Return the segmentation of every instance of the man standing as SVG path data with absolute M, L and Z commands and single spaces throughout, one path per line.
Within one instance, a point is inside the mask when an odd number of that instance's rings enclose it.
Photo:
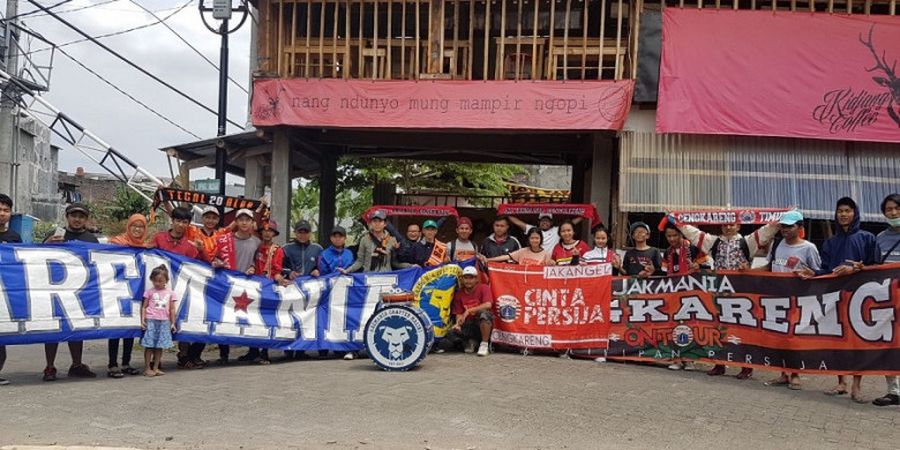
M 295 237 L 294 241 L 284 247 L 284 268 L 290 271 L 289 279 L 292 280 L 301 276 L 318 276 L 320 275 L 317 265 L 319 257 L 322 251 L 322 247 L 318 244 L 311 242 L 311 226 L 309 222 L 305 220 L 301 220 L 294 226 Z
M 77 241 L 91 243 L 98 243 L 97 238 L 87 230 L 86 226 L 90 216 L 90 212 L 86 205 L 74 203 L 66 207 L 65 214 L 67 225 L 63 233 L 55 233 L 46 239 L 44 243 L 57 243 Z M 72 364 L 68 371 L 68 377 L 87 378 L 93 378 L 97 376 L 87 365 L 82 363 L 83 341 L 69 341 L 68 344 L 72 360 Z M 43 381 L 55 381 L 57 377 L 57 370 L 54 365 L 59 343 L 47 343 L 45 347 L 46 366 L 43 372 Z
M 217 254 L 213 267 L 221 267 L 247 274 L 253 274 L 256 254 L 261 242 L 259 238 L 254 235 L 254 216 L 252 211 L 248 209 L 239 209 L 235 216 L 235 228 L 233 232 L 222 235 L 217 238 Z M 227 365 L 230 351 L 230 347 L 226 345 L 219 345 L 220 358 L 218 362 L 221 365 Z
M 878 234 L 876 240 L 881 257 L 880 261 L 882 264 L 889 263 L 896 263 L 900 262 L 900 194 L 894 193 L 887 196 L 881 203 L 881 210 L 887 221 L 889 228 Z M 900 377 L 894 376 L 886 376 L 888 392 L 885 396 L 875 399 L 872 403 L 877 406 L 900 405 Z
M 785 213 L 780 220 L 780 232 L 783 239 L 775 244 L 768 255 L 769 270 L 776 273 L 798 273 L 804 269 L 818 270 L 821 266 L 821 259 L 817 247 L 810 242 L 804 239 L 804 217 L 799 211 L 793 210 Z M 801 389 L 799 374 L 795 372 L 790 374 L 790 379 L 786 372 L 782 372 L 780 377 L 767 383 L 771 386 L 787 385 L 789 389 L 796 390 Z
M 480 283 L 477 270 L 472 266 L 464 267 L 460 280 L 460 289 L 455 292 L 451 307 L 451 312 L 454 316 L 454 324 L 451 330 L 451 342 L 464 341 L 465 345 L 464 350 L 466 354 L 475 352 L 476 344 L 480 341 L 477 352 L 478 356 L 487 356 L 489 352 L 489 342 L 492 329 L 493 317 L 491 312 L 493 297 L 489 287 Z
M 430 267 L 437 266 L 445 262 L 447 255 L 447 244 L 435 239 L 439 228 L 439 224 L 433 220 L 427 220 L 423 223 L 424 247 L 424 254 L 426 255 L 424 259 L 424 266 Z
M 538 227 L 543 236 L 542 248 L 549 254 L 559 241 L 559 228 L 553 225 L 553 215 L 547 212 L 539 214 L 538 218 L 539 222 Z M 510 221 L 527 233 L 529 229 L 534 228 L 534 226 L 526 223 L 514 216 L 509 216 Z M 572 220 L 572 225 L 577 225 L 583 220 L 580 216 Z
M 21 243 L 22 241 L 19 234 L 8 227 L 12 216 L 13 202 L 11 198 L 5 194 L 0 194 L 0 243 Z M 0 371 L 1 373 L 6 359 L 6 347 L 0 344 Z M 0 385 L 8 385 L 9 381 L 6 379 L 0 376 Z
M 330 235 L 330 239 L 331 245 L 323 251 L 319 259 L 318 266 L 320 275 L 324 276 L 332 273 L 336 273 L 341 269 L 345 269 L 349 267 L 353 264 L 354 259 L 351 251 L 345 248 L 346 238 L 346 230 L 340 226 L 335 226 Z
M 470 240 L 473 230 L 473 225 L 471 220 L 467 217 L 460 217 L 457 226 L 457 238 L 449 244 L 449 261 L 455 263 L 462 262 L 476 257 L 478 250 L 474 243 Z
M 482 260 L 490 258 L 494 258 L 503 255 L 507 255 L 521 248 L 519 241 L 514 237 L 509 235 L 509 231 L 511 224 L 509 217 L 502 215 L 495 218 L 493 225 L 493 233 L 487 237 L 481 247 Z
M 394 236 L 399 240 L 400 246 L 397 250 L 397 262 L 420 266 L 424 264 L 428 256 L 425 246 L 420 227 L 417 223 L 410 223 L 407 228 L 405 237 L 398 237 L 398 233 Z M 389 233 L 393 227 L 388 224 Z
M 356 261 L 348 268 L 340 271 L 344 273 L 359 271 L 366 272 L 388 272 L 394 269 L 407 268 L 408 264 L 395 262 L 393 258 L 395 249 L 399 246 L 395 238 L 386 231 L 386 212 L 378 210 L 374 214 L 369 222 L 369 232 L 360 239 L 358 252 Z

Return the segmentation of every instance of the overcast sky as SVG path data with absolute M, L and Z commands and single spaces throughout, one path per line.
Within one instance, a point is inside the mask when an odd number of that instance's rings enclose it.
M 46 97 L 51 103 L 142 166 L 159 176 L 169 177 L 168 161 L 159 148 L 192 141 L 196 139 L 145 110 L 57 52 L 54 57 L 50 89 Z M 215 110 L 218 96 L 218 72 L 161 24 L 100 40 L 146 69 Z M 215 115 L 196 106 L 122 62 L 90 41 L 63 47 L 73 56 L 123 89 L 190 131 L 204 138 L 215 137 L 217 120 Z M 187 0 L 117 0 L 109 3 L 60 15 L 92 36 L 115 32 L 155 22 L 155 18 L 142 10 L 133 1 L 163 17 L 185 4 Z M 220 39 L 203 25 L 197 8 L 198 0 L 191 0 L 189 5 L 165 22 L 218 65 Z M 248 83 L 250 18 L 242 28 L 230 36 L 230 76 L 246 88 Z M 24 24 L 58 45 L 79 39 L 78 35 L 50 16 L 36 14 L 20 18 Z M 72 171 L 80 166 L 91 172 L 103 171 L 68 145 L 63 145 L 59 161 L 60 170 Z M 229 82 L 228 117 L 241 124 L 246 122 L 247 94 Z M 53 9 L 61 12 L 93 4 L 104 3 L 108 0 L 74 0 Z M 26 0 L 19 1 L 20 14 L 36 8 Z M 193 171 L 194 177 L 212 176 L 212 171 Z M 60 0 L 37 0 L 44 6 L 55 4 Z M 38 41 L 32 41 L 32 50 L 46 46 Z M 34 54 L 45 62 L 48 52 Z M 239 130 L 229 124 L 229 134 Z

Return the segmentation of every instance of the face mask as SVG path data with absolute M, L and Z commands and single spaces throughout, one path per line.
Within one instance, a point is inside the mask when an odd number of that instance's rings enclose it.
M 892 219 L 887 219 L 888 224 L 893 228 L 895 228 L 900 227 L 900 217 Z

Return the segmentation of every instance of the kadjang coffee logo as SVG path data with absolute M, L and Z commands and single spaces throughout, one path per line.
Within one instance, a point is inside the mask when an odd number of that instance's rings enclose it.
M 900 79 L 896 74 L 897 59 L 889 64 L 887 52 L 873 41 L 874 25 L 869 28 L 867 39 L 859 36 L 859 43 L 872 54 L 873 66 L 864 67 L 865 72 L 869 73 L 872 81 L 870 89 L 839 88 L 825 92 L 821 103 L 813 109 L 813 118 L 827 128 L 831 134 L 851 133 L 861 128 L 873 126 L 882 118 L 884 113 L 900 128 Z

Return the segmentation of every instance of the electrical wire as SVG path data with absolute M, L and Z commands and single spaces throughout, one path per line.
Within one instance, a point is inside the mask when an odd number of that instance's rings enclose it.
M 117 52 L 88 34 L 70 22 L 62 18 L 39 3 L 35 0 L 28 0 L 28 2 L 39 8 L 55 19 L 101 48 L 158 83 L 169 89 L 195 105 L 217 116 L 218 112 L 202 103 L 154 74 L 150 72 L 121 54 Z M 227 122 L 243 130 L 243 125 L 226 118 Z
M 167 23 L 159 18 L 156 14 L 139 3 L 135 0 L 128 0 L 133 4 L 140 8 L 144 11 L 149 14 L 157 20 L 195 53 L 199 56 L 217 71 L 220 70 L 219 66 L 207 57 L 195 47 L 186 39 Z M 233 84 L 245 93 L 249 95 L 249 91 L 242 85 L 236 81 L 229 75 L 228 78 Z
M 14 20 L 19 18 L 28 16 L 33 15 L 39 12 L 41 10 L 34 10 L 22 13 L 21 13 L 11 17 L 0 20 L 0 22 L 6 22 Z M 65 4 L 70 2 L 74 0 L 63 0 L 46 8 L 49 10 L 51 10 L 64 4 Z

